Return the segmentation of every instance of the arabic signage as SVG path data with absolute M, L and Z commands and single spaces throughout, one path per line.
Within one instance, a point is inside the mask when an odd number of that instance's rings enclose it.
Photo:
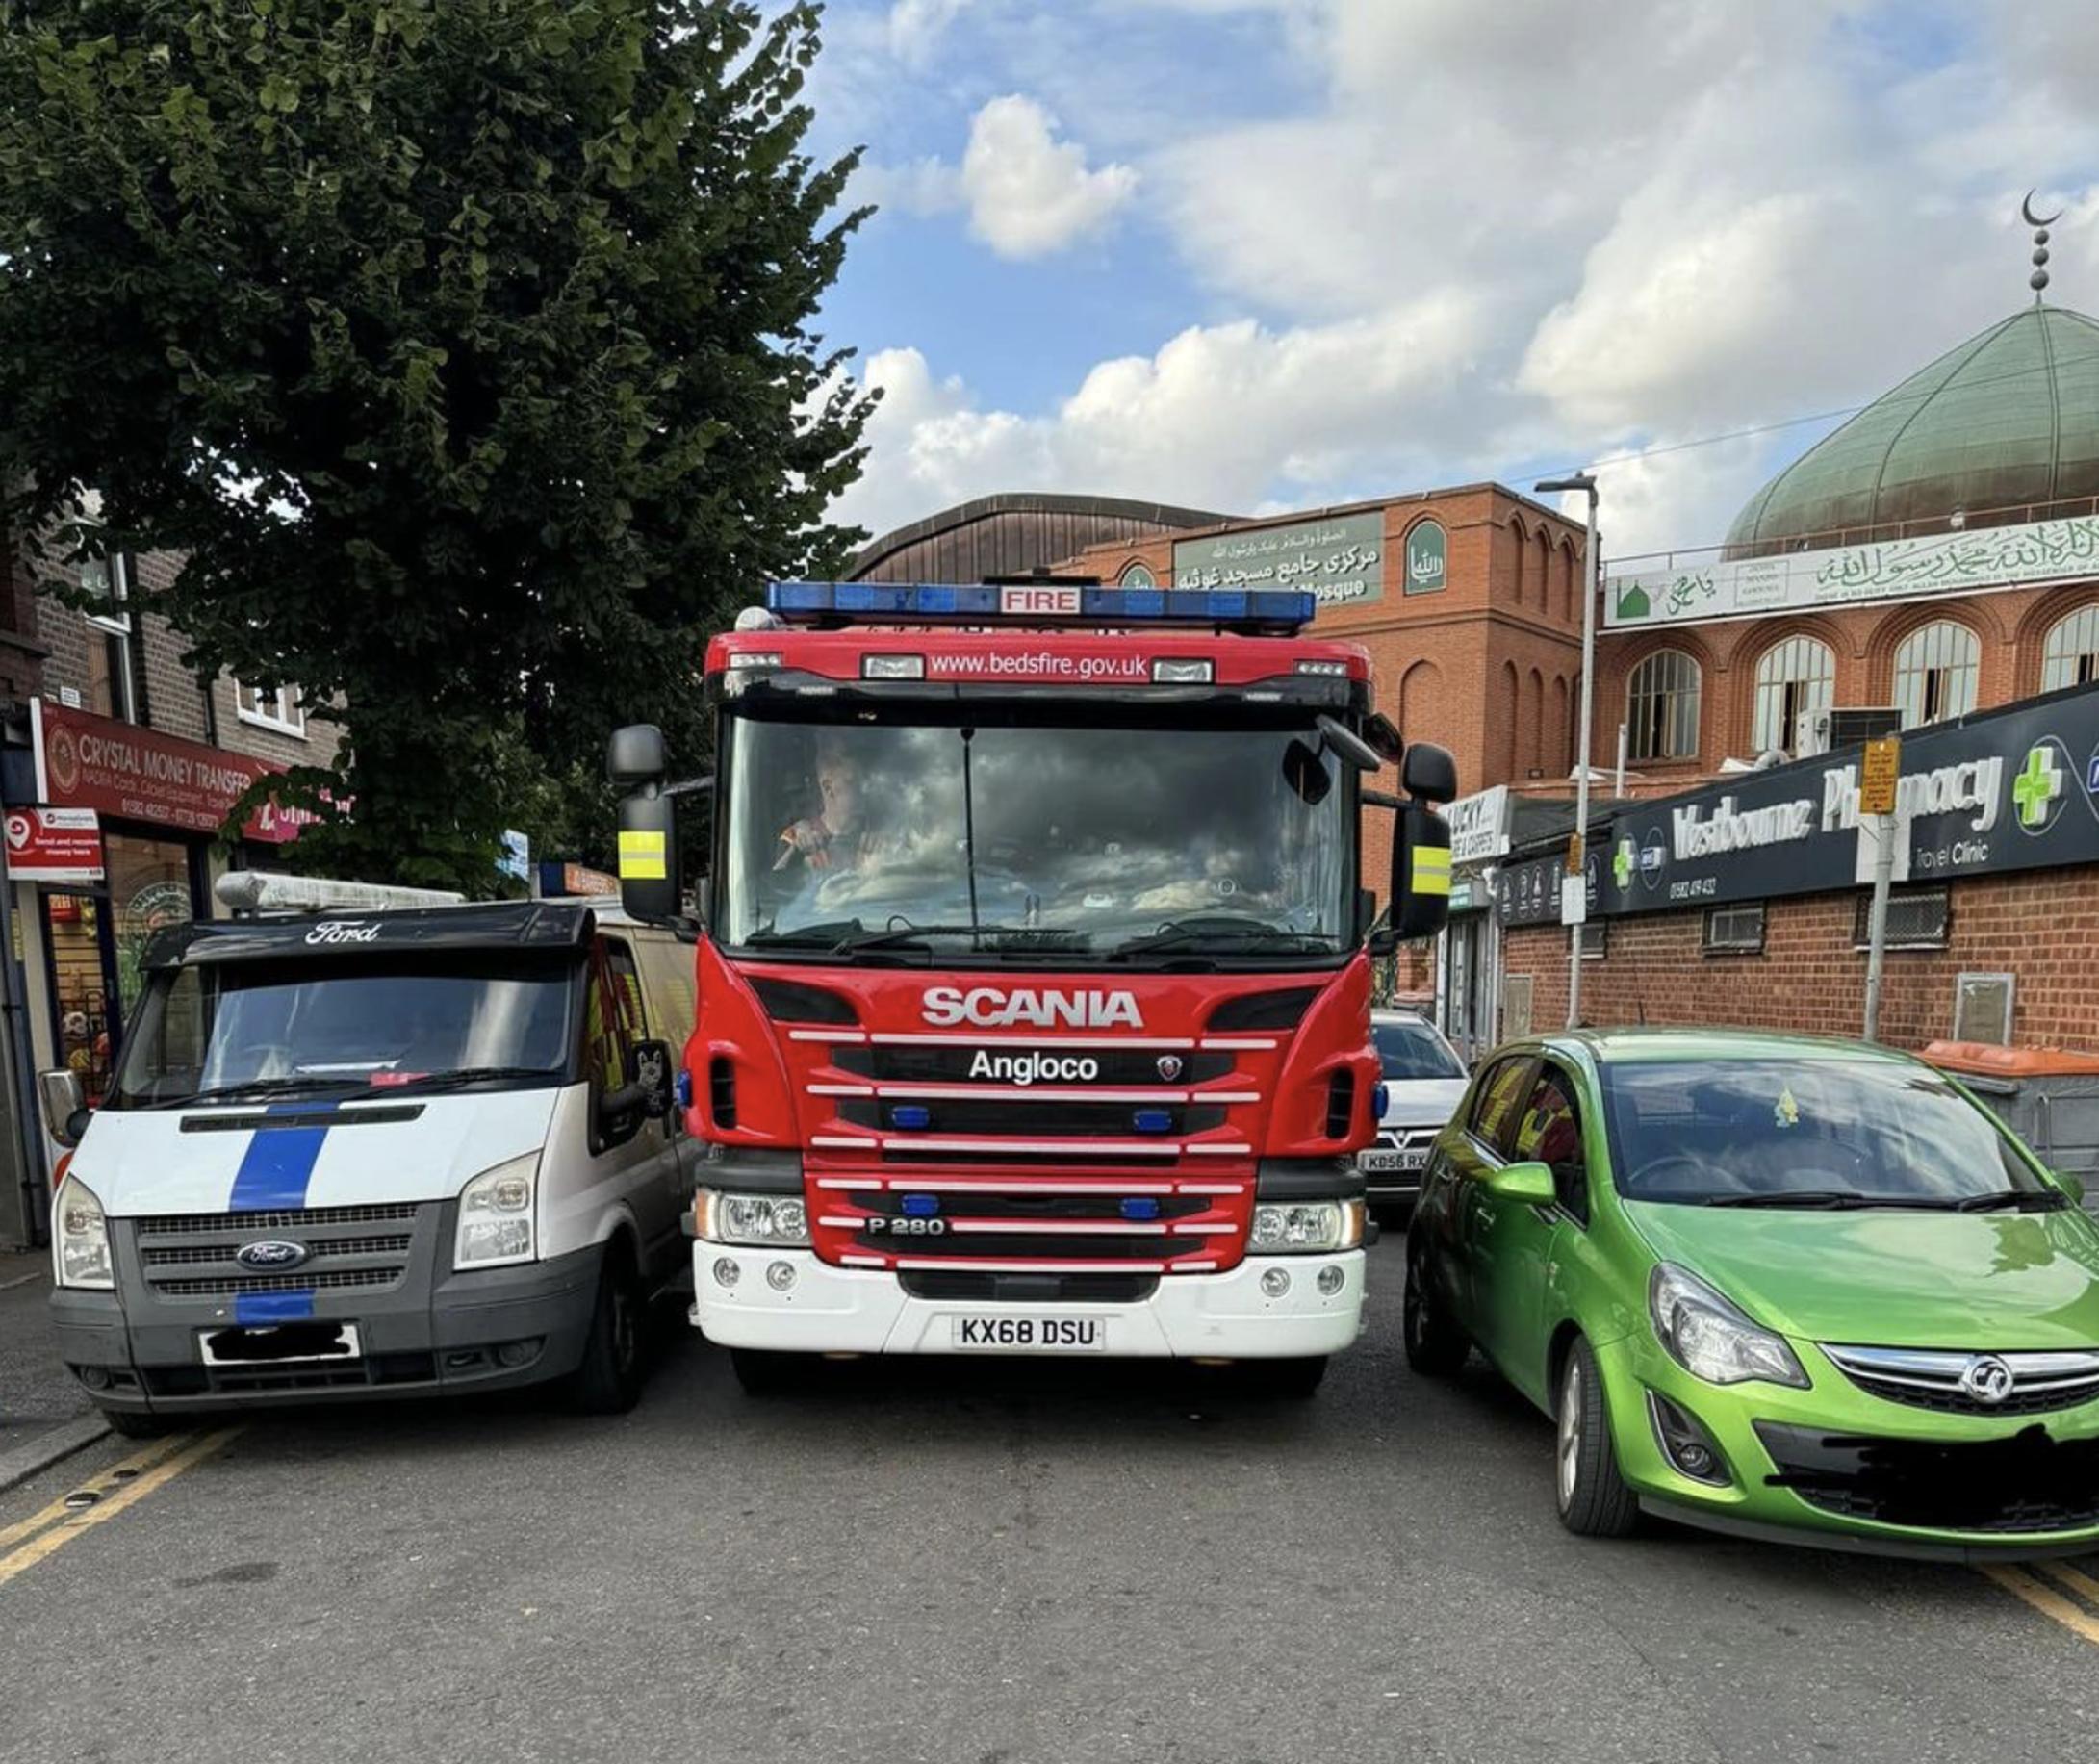
M 1245 528 L 1173 545 L 1173 585 L 1180 589 L 1312 589 L 1320 605 L 1351 605 L 1379 601 L 1383 597 L 1383 513 L 1375 511 L 1268 527 Z
M 98 819 L 92 809 L 27 807 L 10 809 L 5 813 L 6 873 L 11 881 L 66 883 L 96 882 L 105 877 L 105 862 Z
M 1405 538 L 1403 592 L 1408 595 L 1440 592 L 1447 585 L 1447 536 L 1442 524 L 1433 519 L 1424 519 L 1410 528 Z
M 1504 855 L 1509 850 L 1511 815 L 1509 787 L 1501 784 L 1453 801 L 1442 811 L 1450 831 L 1451 860 L 1454 865 L 1489 862 Z
M 131 724 L 69 709 L 38 699 L 32 709 L 39 802 L 53 805 L 91 809 L 107 816 L 202 833 L 218 833 L 236 802 L 256 780 L 282 771 L 282 767 Z M 267 803 L 242 829 L 244 838 L 267 843 L 289 843 L 314 817 L 309 811 L 283 809 Z
M 1583 871 L 1590 916 L 1621 915 L 1844 889 L 1871 882 L 1876 822 L 1859 812 L 1861 749 L 1851 750 L 1729 780 L 1694 793 L 1636 805 L 1615 815 L 1591 844 Z M 2074 864 L 2099 864 L 2099 684 L 1907 734 L 1895 797 L 1893 880 L 1925 882 Z M 1563 857 L 1556 853 L 1504 870 L 1500 916 L 1506 926 L 1555 922 Z
M 2099 575 L 2099 516 L 2082 516 L 1987 529 L 1614 575 L 1607 582 L 1604 624 L 1611 628 L 1651 627 L 1866 601 L 1911 599 Z

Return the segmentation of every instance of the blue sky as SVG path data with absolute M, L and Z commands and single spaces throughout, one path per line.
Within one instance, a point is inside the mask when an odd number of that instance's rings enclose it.
M 1767 423 L 1868 398 L 2026 298 L 2018 196 L 2031 184 L 2069 211 L 2057 230 L 2054 298 L 2099 309 L 2099 9 L 2080 0 L 1960 7 L 1915 0 L 1618 0 L 1606 10 L 1522 0 L 832 0 L 812 95 L 820 152 L 866 146 L 857 195 L 883 207 L 854 245 L 824 322 L 883 396 L 867 474 L 835 512 L 878 531 L 973 495 L 1022 489 L 1093 491 L 1255 513 L 1493 476 L 1524 487 L 1540 472 Z M 1603 469 L 1607 551 L 1712 544 L 1755 485 L 1830 424 L 1649 456 Z

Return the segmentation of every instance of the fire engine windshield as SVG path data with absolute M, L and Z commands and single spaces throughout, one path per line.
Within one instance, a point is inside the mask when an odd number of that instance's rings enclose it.
M 1341 955 L 1355 943 L 1353 796 L 1313 729 L 1165 727 L 807 725 L 739 717 L 726 757 L 727 862 L 716 901 L 716 935 L 731 946 L 841 954 L 868 946 L 986 956 L 1062 955 L 1088 960 Z

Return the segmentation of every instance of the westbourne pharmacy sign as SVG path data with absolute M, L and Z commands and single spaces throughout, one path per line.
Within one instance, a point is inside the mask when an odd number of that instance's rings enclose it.
M 1612 575 L 1605 585 L 1605 625 L 1615 628 L 1651 627 L 1866 601 L 1918 599 L 1939 594 L 1981 591 L 2099 575 L 2099 516 L 2082 516 L 2002 527 Z
M 1856 748 L 1761 773 L 1746 774 L 1698 792 L 1628 807 L 1595 831 L 1586 867 L 1592 915 L 1620 915 L 1846 889 L 1871 882 L 1876 824 L 1856 811 L 1860 753 Z M 1895 820 L 1894 880 L 1917 883 L 2099 861 L 2099 685 L 2082 687 L 1905 735 Z M 1558 855 L 1511 866 L 1501 892 L 1505 924 L 1556 922 Z M 1538 871 L 1537 886 L 1524 887 L 1530 870 Z

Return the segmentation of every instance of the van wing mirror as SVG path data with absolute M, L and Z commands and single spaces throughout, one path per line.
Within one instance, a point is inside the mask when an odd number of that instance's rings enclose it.
M 1448 824 L 1423 802 L 1408 801 L 1398 808 L 1392 845 L 1393 864 L 1388 892 L 1390 907 L 1388 924 L 1391 935 L 1397 940 L 1423 938 L 1442 931 L 1447 917 L 1451 878 L 1451 836 Z
M 89 1114 L 81 1079 L 77 1072 L 62 1068 L 43 1071 L 38 1078 L 39 1095 L 47 1132 L 53 1140 L 65 1147 L 77 1145 L 85 1131 Z

